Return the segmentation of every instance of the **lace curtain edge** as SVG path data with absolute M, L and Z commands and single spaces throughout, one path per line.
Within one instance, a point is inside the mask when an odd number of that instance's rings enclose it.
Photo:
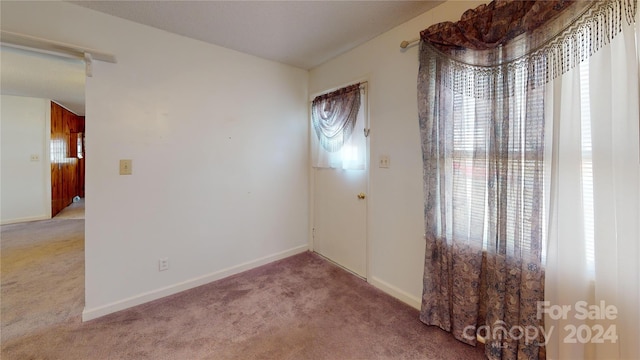
M 606 0 L 602 1 L 585 1 L 577 2 L 574 7 L 552 20 L 550 25 L 530 33 L 522 34 L 506 45 L 490 50 L 452 50 L 450 54 L 442 52 L 433 44 L 423 38 L 420 47 L 420 65 L 433 69 L 438 64 L 438 81 L 455 92 L 478 98 L 492 98 L 505 95 L 502 83 L 518 74 L 526 73 L 528 87 L 533 88 L 541 86 L 569 71 L 608 44 L 614 37 L 620 33 L 625 22 L 629 25 L 634 23 L 637 10 L 637 0 Z
M 344 144 L 350 137 L 354 128 L 360 106 L 360 84 L 358 83 L 340 89 L 333 92 L 317 96 L 313 101 L 311 111 L 312 123 L 316 135 L 323 149 L 329 152 L 336 152 L 341 150 Z M 328 110 L 324 107 L 329 106 Z

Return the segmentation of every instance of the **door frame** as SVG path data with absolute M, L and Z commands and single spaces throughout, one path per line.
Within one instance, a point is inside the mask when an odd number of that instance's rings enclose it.
M 371 130 L 371 126 L 369 101 L 370 81 L 366 76 L 334 87 L 310 94 L 308 102 L 308 141 L 309 179 L 309 212 L 308 223 L 310 224 L 308 232 L 308 245 L 310 251 L 315 252 L 314 236 L 315 222 L 315 192 L 316 188 L 315 179 L 315 169 L 312 164 L 312 144 L 313 128 L 311 125 L 311 106 L 313 99 L 317 96 L 337 90 L 354 84 L 359 83 L 364 87 L 364 95 L 362 99 L 364 103 L 362 107 L 364 112 L 364 128 L 369 132 L 365 138 L 366 142 L 365 161 L 365 192 L 366 196 L 365 211 L 365 259 L 366 263 L 364 280 L 368 282 L 372 272 L 372 247 L 370 241 L 370 225 L 369 216 L 372 198 L 371 193 Z M 336 264 L 347 271 L 359 277 L 358 275 L 338 264 Z

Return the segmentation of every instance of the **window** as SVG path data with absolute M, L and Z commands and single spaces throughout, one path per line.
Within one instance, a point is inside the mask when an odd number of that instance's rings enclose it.
M 366 138 L 365 131 L 367 119 L 366 111 L 367 107 L 366 83 L 359 83 L 316 97 L 311 104 L 311 156 L 312 166 L 318 168 L 335 168 L 349 170 L 364 170 L 366 166 Z M 334 139 L 339 139 L 334 146 L 324 146 L 321 138 L 333 139 L 325 142 L 330 142 Z
M 587 268 L 590 277 L 595 277 L 595 256 L 594 233 L 594 211 L 593 188 L 592 146 L 591 139 L 591 120 L 589 82 L 589 62 L 588 59 L 579 65 L 580 77 L 580 89 L 581 123 L 582 155 L 582 162 L 581 166 L 582 174 L 582 183 L 583 219 L 585 239 L 585 256 Z
M 477 98 L 463 94 L 453 94 L 453 152 L 451 158 L 453 170 L 452 185 L 452 205 L 453 235 L 457 239 L 469 239 L 469 243 L 477 243 L 481 240 L 485 251 L 492 245 L 495 252 L 518 257 L 523 253 L 529 253 L 531 235 L 537 226 L 543 226 L 544 213 L 537 214 L 534 210 L 534 203 L 542 189 L 543 167 L 541 155 L 544 149 L 544 125 L 541 121 L 544 111 L 543 88 L 528 89 L 524 82 L 528 80 L 526 71 L 522 70 L 517 75 L 512 87 L 500 91 L 508 91 L 509 95 L 502 103 L 502 108 L 496 109 L 493 99 Z M 502 124 L 496 119 L 505 118 L 511 119 L 508 124 Z M 489 223 L 490 219 L 499 219 L 500 224 Z M 490 199 L 497 199 L 492 205 Z

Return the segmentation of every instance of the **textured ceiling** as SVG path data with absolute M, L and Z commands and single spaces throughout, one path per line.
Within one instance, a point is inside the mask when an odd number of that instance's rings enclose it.
M 443 1 L 71 1 L 76 4 L 102 12 L 192 38 L 305 69 L 310 69 L 375 37 L 421 14 L 437 5 Z
M 307 1 L 188 1 L 135 0 L 131 1 L 70 1 L 74 4 L 181 35 L 304 69 L 311 69 L 413 18 L 438 5 L 443 1 L 377 1 L 343 1 L 337 0 Z M 0 53 L 2 62 L 1 89 L 3 94 L 39 97 L 52 99 L 79 115 L 84 115 L 84 65 L 82 61 L 48 56 L 3 46 Z M 51 39 L 61 41 L 66 39 Z

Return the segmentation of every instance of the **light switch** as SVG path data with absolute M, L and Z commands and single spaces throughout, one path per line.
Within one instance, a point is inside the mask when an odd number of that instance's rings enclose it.
M 381 155 L 379 159 L 379 167 L 382 168 L 389 168 L 390 166 L 390 157 L 387 155 Z
M 30 157 L 30 161 L 35 162 L 40 161 L 40 157 L 39 154 L 31 154 Z
M 131 175 L 132 173 L 132 160 L 128 159 L 123 159 L 121 160 L 120 161 L 120 175 Z

